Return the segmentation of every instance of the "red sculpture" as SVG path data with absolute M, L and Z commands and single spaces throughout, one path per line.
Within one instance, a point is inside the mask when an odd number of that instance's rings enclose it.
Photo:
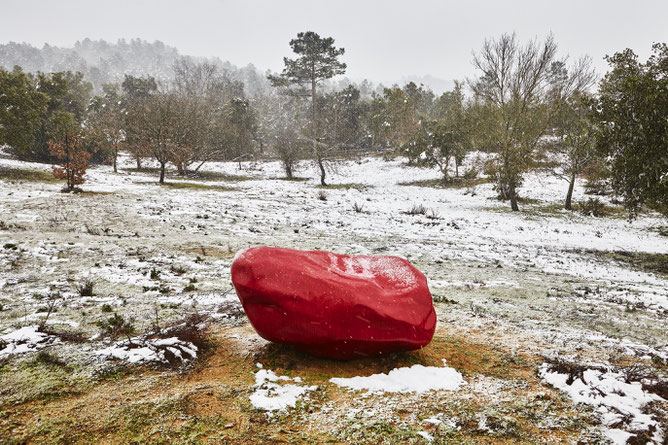
M 252 325 L 263 338 L 275 342 L 287 344 L 314 355 L 339 359 L 351 359 L 422 348 L 430 342 L 435 330 L 436 316 L 425 276 L 405 259 L 388 256 L 350 256 L 321 251 L 304 251 L 267 247 L 254 247 L 238 253 L 231 267 L 232 280 L 238 296 Z

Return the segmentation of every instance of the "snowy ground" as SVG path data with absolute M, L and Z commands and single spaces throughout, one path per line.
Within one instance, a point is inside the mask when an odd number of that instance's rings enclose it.
M 12 370 L 44 349 L 75 365 L 83 379 L 119 362 L 164 361 L 159 345 L 178 347 L 186 363 L 195 359 L 196 346 L 169 336 L 154 338 L 149 334 L 195 312 L 217 329 L 239 329 L 236 340 L 245 353 L 256 351 L 263 343 L 254 338 L 231 288 L 229 266 L 237 250 L 256 245 L 329 250 L 346 254 L 382 254 L 406 257 L 427 275 L 444 335 L 478 338 L 514 354 L 574 361 L 593 368 L 589 375 L 606 382 L 600 366 L 610 366 L 611 380 L 620 375 L 622 363 L 647 366 L 665 379 L 668 359 L 668 278 L 610 256 L 610 251 L 668 254 L 668 239 L 659 232 L 666 222 L 656 215 L 644 215 L 631 224 L 622 217 L 595 218 L 558 210 L 568 184 L 543 174 L 529 175 L 520 194 L 536 200 L 522 206 L 522 213 L 509 212 L 508 204 L 497 201 L 491 184 L 449 189 L 400 185 L 409 182 L 439 178 L 436 171 L 407 167 L 401 160 L 367 159 L 339 161 L 331 173 L 323 201 L 310 167 L 300 172 L 306 181 L 285 181 L 278 162 L 246 164 L 212 163 L 205 166 L 209 179 L 167 181 L 194 186 L 183 188 L 158 186 L 154 173 L 128 172 L 131 162 L 124 158 L 118 174 L 105 166 L 89 169 L 83 194 L 61 194 L 57 183 L 0 180 L 0 360 L 6 360 L 0 379 L 10 383 Z M 429 397 L 467 399 L 468 395 L 497 400 L 520 388 L 494 377 L 475 374 L 448 361 L 448 367 L 438 367 L 442 357 L 434 357 L 433 367 L 391 369 L 354 376 L 332 375 L 320 385 L 284 379 L 270 369 L 258 371 L 251 359 L 245 398 L 264 406 L 294 409 L 300 396 L 310 399 L 309 423 L 328 427 L 382 418 L 393 428 L 392 437 L 403 427 L 414 441 L 439 440 L 467 429 L 493 437 L 513 422 L 481 408 L 464 421 L 454 413 L 441 414 L 431 401 L 425 422 L 416 414 L 397 416 L 403 406 L 427 398 L 423 393 L 371 394 L 362 398 L 345 395 L 365 380 L 335 380 L 384 374 L 372 382 L 373 389 L 400 373 L 401 380 L 412 379 L 410 369 L 435 376 L 448 374 L 453 380 L 434 386 Z M 594 419 L 571 431 L 570 439 L 608 438 L 622 443 L 634 431 L 651 429 L 647 436 L 659 444 L 665 434 L 665 401 L 640 393 L 631 406 L 639 415 L 622 422 L 608 421 L 626 408 L 606 405 L 607 419 L 597 403 L 576 405 Z M 97 322 L 107 319 L 116 312 L 135 326 L 137 344 L 105 338 Z M 543 371 L 541 391 L 563 390 L 564 402 L 574 406 L 578 399 L 557 374 Z M 76 342 L 40 332 L 37 326 L 44 321 L 50 305 L 54 308 L 46 323 L 52 332 L 75 332 L 85 340 Z M 20 162 L 0 156 L 0 168 L 49 170 L 48 166 Z M 325 400 L 317 393 L 344 383 L 341 401 Z M 30 399 L 13 391 L 0 391 L 0 405 Z M 94 284 L 93 296 L 80 296 L 76 288 L 89 278 Z M 429 209 L 426 215 L 409 216 L 406 212 L 419 203 Z M 357 426 L 347 428 L 343 440 L 359 441 Z M 576 186 L 574 201 L 587 199 L 580 183 Z M 396 411 L 376 413 L 389 399 Z M 569 429 L 546 420 L 546 429 Z M 289 401 L 269 400 L 277 394 L 285 394 Z M 542 363 L 529 366 L 537 374 Z

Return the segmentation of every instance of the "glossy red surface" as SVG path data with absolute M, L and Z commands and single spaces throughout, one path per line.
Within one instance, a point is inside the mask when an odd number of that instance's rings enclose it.
M 233 262 L 231 270 L 233 284 L 251 324 L 262 337 L 270 341 L 287 344 L 314 355 L 340 359 L 351 359 L 422 348 L 431 341 L 436 326 L 436 316 L 425 276 L 405 259 L 387 256 L 349 256 L 320 251 L 304 251 L 267 247 L 255 247 L 239 253 Z

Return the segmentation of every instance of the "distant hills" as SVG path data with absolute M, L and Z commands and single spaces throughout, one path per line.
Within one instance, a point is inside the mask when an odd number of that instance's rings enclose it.
M 99 91 L 103 83 L 114 82 L 122 82 L 125 74 L 140 76 L 150 75 L 163 82 L 169 82 L 173 77 L 173 66 L 175 61 L 182 56 L 176 48 L 166 45 L 160 41 L 150 42 L 139 39 L 132 39 L 128 41 L 121 39 L 114 43 L 103 40 L 92 40 L 87 38 L 77 42 L 70 48 L 52 46 L 45 44 L 41 49 L 26 43 L 10 42 L 6 44 L 0 44 L 0 67 L 10 70 L 16 65 L 21 66 L 25 72 L 50 72 L 70 70 L 82 72 L 87 80 Z M 252 65 L 240 68 L 218 58 L 209 58 L 208 61 L 217 65 L 235 79 L 243 81 L 247 94 L 251 95 L 270 86 L 264 75 Z M 194 60 L 206 60 L 202 58 L 186 56 Z

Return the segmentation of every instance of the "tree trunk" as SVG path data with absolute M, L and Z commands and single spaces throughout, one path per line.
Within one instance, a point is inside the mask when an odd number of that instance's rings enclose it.
M 509 186 L 509 196 L 511 204 L 511 207 L 512 211 L 519 211 L 519 207 L 518 207 L 516 190 L 514 185 L 510 185 L 512 186 Z
M 68 191 L 72 191 L 73 189 L 72 171 L 71 164 L 71 158 L 69 140 L 67 133 L 65 136 L 66 158 L 66 165 L 67 189 Z
M 160 177 L 159 182 L 160 184 L 164 184 L 165 172 L 165 167 L 166 163 L 164 162 L 160 162 Z
M 142 168 L 141 163 L 141 159 L 138 155 L 136 158 L 136 163 L 138 171 L 139 170 Z
M 322 186 L 326 186 L 327 185 L 325 181 L 326 173 L 324 165 L 322 158 L 318 155 L 317 162 L 320 169 L 321 184 Z
M 116 150 L 114 151 L 113 160 L 113 169 L 114 173 L 117 173 L 117 163 L 118 151 Z
M 456 158 L 455 161 L 455 166 L 456 174 L 456 178 L 459 178 L 458 167 L 459 169 L 459 163 Z
M 289 179 L 293 179 L 292 165 L 288 162 L 285 162 L 284 165 L 286 173 L 287 178 Z
M 573 173 L 571 177 L 567 194 L 564 208 L 567 210 L 572 210 L 572 197 L 576 175 Z

